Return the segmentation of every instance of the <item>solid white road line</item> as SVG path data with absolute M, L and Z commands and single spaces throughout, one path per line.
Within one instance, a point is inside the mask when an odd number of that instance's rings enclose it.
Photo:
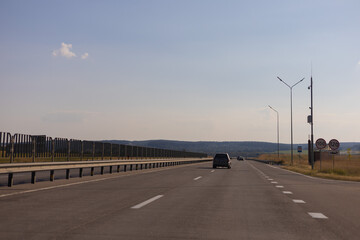
M 293 199 L 293 202 L 296 203 L 305 203 L 305 201 L 296 199 Z
M 195 181 L 201 179 L 203 177 L 201 176 L 194 178 Z
M 284 194 L 294 194 L 290 191 L 283 191 Z
M 115 176 L 117 177 L 113 177 L 97 179 L 85 181 L 72 183 L 60 185 L 47 187 L 43 188 L 29 190 L 18 192 L 6 194 L 0 195 L 0 198 L 5 197 L 16 195 L 18 195 L 28 193 L 36 192 L 45 190 L 49 190 L 59 188 L 71 186 L 83 184 L 88 183 L 97 182 L 106 180 L 115 178 L 119 178 L 121 176 Z M 126 175 L 122 175 L 121 177 L 125 176 Z
M 158 200 L 160 198 L 164 196 L 162 195 L 158 195 L 154 197 L 143 202 L 132 207 L 130 208 L 133 209 L 139 209 L 144 206 L 149 204 L 154 201 Z
M 276 188 L 284 188 L 284 186 L 278 185 L 276 185 Z
M 279 183 L 275 181 L 273 181 L 270 183 L 277 184 Z
M 327 217 L 323 214 L 322 213 L 318 213 L 308 212 L 309 215 L 314 218 L 321 219 L 328 219 L 328 217 Z
M 308 178 L 321 181 L 330 182 L 337 182 L 337 183 L 341 182 L 343 183 L 360 184 L 360 182 L 352 181 L 341 180 L 325 179 L 318 177 L 314 177 L 310 176 L 295 172 L 285 169 L 284 169 L 280 167 L 275 167 L 267 164 L 266 166 L 276 169 L 288 172 L 293 174 L 302 176 Z

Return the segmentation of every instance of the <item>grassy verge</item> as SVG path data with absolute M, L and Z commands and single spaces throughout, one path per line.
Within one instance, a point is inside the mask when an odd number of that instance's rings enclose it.
M 294 155 L 293 164 L 291 164 L 291 158 L 290 154 L 281 154 L 279 159 L 277 154 L 264 154 L 259 156 L 259 160 L 268 160 L 276 162 L 280 164 L 282 168 L 292 171 L 311 176 L 324 178 L 337 180 L 356 181 L 360 181 L 360 155 L 354 155 L 350 157 L 345 155 L 328 156 L 324 156 L 321 161 L 315 162 L 314 169 L 311 169 L 311 167 L 308 163 L 307 154 L 306 156 L 302 155 Z

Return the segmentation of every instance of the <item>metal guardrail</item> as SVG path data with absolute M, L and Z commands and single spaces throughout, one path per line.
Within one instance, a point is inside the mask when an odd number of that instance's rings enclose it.
M 6 164 L 0 165 L 0 174 L 8 174 L 8 187 L 13 186 L 14 174 L 30 172 L 31 174 L 31 183 L 34 184 L 36 183 L 36 173 L 40 171 L 49 171 L 50 175 L 49 180 L 54 182 L 55 176 L 55 170 L 66 170 L 66 179 L 70 179 L 70 170 L 75 169 L 79 169 L 79 178 L 83 177 L 83 169 L 88 168 L 91 170 L 90 175 L 93 176 L 95 168 L 100 168 L 101 170 L 100 175 L 104 174 L 104 168 L 109 167 L 110 174 L 113 173 L 113 167 L 116 167 L 116 171 L 120 173 L 120 167 L 122 167 L 124 172 L 127 172 L 127 166 L 129 171 L 164 167 L 173 166 L 203 162 L 212 160 L 213 159 L 209 158 L 204 159 L 187 159 L 165 160 L 137 160 L 133 161 L 121 160 L 97 161 L 85 162 L 75 162 L 67 163 L 69 162 L 49 163 L 34 163 L 12 164 Z
M 158 158 L 202 158 L 207 157 L 207 154 L 173 150 L 118 144 L 114 144 L 106 142 L 81 140 L 62 138 L 52 138 L 45 135 L 38 135 L 16 134 L 12 135 L 7 132 L 0 132 L 0 158 L 1 162 L 8 162 L 12 163 L 16 162 L 57 161 L 68 161 L 75 160 L 79 161 L 101 159 L 130 159 L 143 158 L 147 159 Z

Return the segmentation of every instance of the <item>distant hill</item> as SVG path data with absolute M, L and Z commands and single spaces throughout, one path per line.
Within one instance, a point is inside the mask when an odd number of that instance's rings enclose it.
M 277 143 L 262 142 L 246 141 L 234 141 L 224 142 L 202 141 L 195 142 L 185 141 L 163 140 L 130 141 L 123 140 L 106 140 L 103 142 L 110 142 L 116 144 L 123 144 L 130 145 L 147 147 L 168 149 L 177 150 L 183 150 L 193 152 L 201 152 L 213 155 L 219 152 L 226 152 L 233 156 L 256 156 L 263 153 L 271 153 L 277 151 Z M 360 151 L 360 143 L 352 142 L 347 143 L 341 143 L 341 147 L 340 150 L 344 151 L 348 148 L 350 148 L 354 151 Z M 290 150 L 290 144 L 280 144 L 280 151 Z M 303 150 L 307 150 L 308 148 L 307 144 L 299 144 L 302 146 Z M 294 144 L 294 150 L 296 151 L 298 144 Z
M 193 152 L 203 152 L 208 154 L 213 155 L 219 152 L 226 152 L 233 156 L 243 155 L 244 156 L 255 156 L 261 153 L 265 153 L 277 151 L 277 143 L 259 142 L 216 142 L 204 141 L 194 142 L 184 141 L 162 140 L 131 141 L 121 140 L 109 140 L 104 142 L 110 142 L 116 144 L 122 144 L 140 146 L 148 147 L 169 149 L 178 150 L 183 150 Z M 280 150 L 288 150 L 291 146 L 288 144 L 280 144 Z

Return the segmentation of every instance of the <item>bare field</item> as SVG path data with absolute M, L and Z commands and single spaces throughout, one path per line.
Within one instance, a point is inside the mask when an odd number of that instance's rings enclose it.
M 284 168 L 304 174 L 314 176 L 332 179 L 360 181 L 360 155 L 331 155 L 322 157 L 321 161 L 317 161 L 316 160 L 313 171 L 308 163 L 308 159 L 307 154 L 301 154 L 300 157 L 296 154 L 294 154 L 293 159 L 293 164 L 291 165 L 291 154 L 280 154 L 279 160 L 277 154 L 261 154 L 258 159 L 263 160 L 268 160 L 278 162 L 282 164 Z

